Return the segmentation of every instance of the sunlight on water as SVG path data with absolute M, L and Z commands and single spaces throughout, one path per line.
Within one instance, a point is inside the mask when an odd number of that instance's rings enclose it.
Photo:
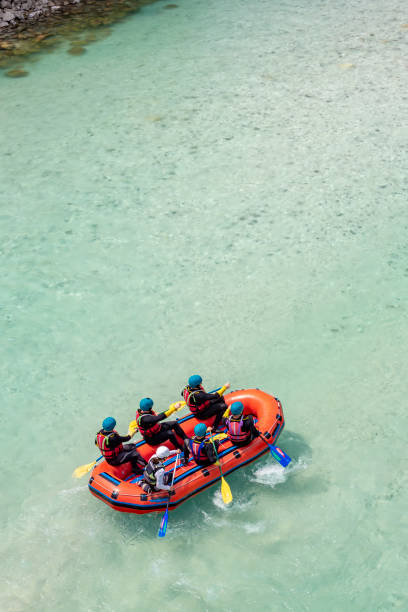
M 386 612 L 407 609 L 407 483 L 403 462 L 406 446 L 408 256 L 406 110 L 407 14 L 401 0 L 288 2 L 182 2 L 171 11 L 160 1 L 114 27 L 109 38 L 95 42 L 83 56 L 68 55 L 64 46 L 34 62 L 26 79 L 0 78 L 1 378 L 2 382 L 3 462 L 1 608 L 10 612 L 132 610 L 178 611 L 253 610 Z M 233 389 L 257 386 L 281 398 L 287 423 L 278 443 L 293 459 L 285 471 L 269 455 L 227 477 L 234 500 L 225 508 L 218 483 L 170 513 L 166 538 L 157 538 L 161 515 L 136 516 L 116 513 L 88 494 L 86 481 L 72 481 L 72 469 L 97 458 L 93 438 L 104 416 L 115 415 L 119 431 L 125 434 L 141 397 L 152 396 L 159 411 L 178 399 L 189 374 L 200 371 L 209 390 L 230 379 Z

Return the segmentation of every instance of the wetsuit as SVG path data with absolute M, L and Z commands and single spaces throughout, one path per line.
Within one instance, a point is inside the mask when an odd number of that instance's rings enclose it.
M 142 474 L 147 462 L 145 460 L 139 453 L 134 443 L 123 445 L 123 442 L 126 442 L 131 439 L 131 436 L 120 436 L 116 431 L 108 432 L 102 429 L 98 432 L 95 443 L 99 448 L 107 463 L 113 466 L 117 466 L 130 461 L 132 465 L 132 469 L 135 474 Z
M 228 435 L 232 443 L 236 446 L 245 446 L 251 442 L 255 438 L 261 434 L 256 428 L 252 415 L 241 415 L 237 417 L 230 416 L 226 421 Z
M 161 444 L 168 440 L 177 448 L 183 451 L 183 446 L 178 440 L 175 434 L 184 440 L 187 436 L 176 420 L 163 423 L 159 423 L 166 418 L 166 413 L 153 414 L 152 412 L 143 412 L 137 411 L 137 425 L 138 423 L 140 433 L 148 444 L 153 446 Z
M 194 438 L 184 440 L 184 462 L 187 463 L 190 453 L 191 453 L 197 465 L 206 466 L 213 464 L 217 459 L 212 442 L 201 438 L 194 437 Z M 219 440 L 215 440 L 214 444 L 217 451 L 220 443 Z
M 212 393 L 206 393 L 202 386 L 193 388 L 186 386 L 181 393 L 185 400 L 187 405 L 198 421 L 204 421 L 214 416 L 215 418 L 213 425 L 213 429 L 217 429 L 221 423 L 223 415 L 227 407 L 224 397 L 220 396 L 218 392 Z

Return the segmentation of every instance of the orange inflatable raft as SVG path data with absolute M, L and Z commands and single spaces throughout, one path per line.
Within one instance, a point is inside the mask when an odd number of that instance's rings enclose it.
M 166 507 L 168 499 L 167 490 L 146 494 L 138 484 L 142 477 L 131 474 L 131 464 L 127 463 L 114 467 L 102 460 L 94 468 L 88 484 L 90 492 L 96 497 L 117 511 L 138 514 L 163 511 Z M 284 418 L 281 404 L 278 399 L 258 389 L 233 391 L 224 397 L 228 406 L 235 401 L 243 402 L 246 413 L 252 414 L 257 428 L 270 444 L 275 444 L 284 427 Z M 190 456 L 189 464 L 177 466 L 174 481 L 174 493 L 170 496 L 169 511 L 188 499 L 220 480 L 219 466 L 213 465 L 206 467 L 198 466 Z M 232 444 L 228 438 L 221 440 L 218 452 L 224 476 L 258 459 L 268 451 L 268 446 L 259 436 L 246 447 L 238 447 Z M 178 421 L 188 436 L 192 438 L 194 426 L 199 421 L 190 413 Z M 158 447 L 150 446 L 142 440 L 137 445 L 140 453 L 147 461 Z M 165 462 L 166 471 L 173 472 L 175 455 Z M 170 442 L 165 442 L 169 448 L 174 448 Z M 205 423 L 211 426 L 213 418 Z

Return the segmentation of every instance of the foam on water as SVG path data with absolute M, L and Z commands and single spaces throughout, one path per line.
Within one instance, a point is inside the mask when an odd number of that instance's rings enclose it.
M 266 484 L 273 487 L 284 482 L 288 477 L 285 469 L 280 466 L 276 465 L 269 465 L 261 468 L 255 472 L 254 477 L 254 481 L 262 484 Z
M 307 468 L 307 464 L 301 457 L 296 463 L 292 461 L 288 467 L 284 468 L 277 463 L 263 466 L 255 471 L 251 479 L 255 482 L 265 485 L 268 485 L 273 488 L 278 485 L 286 482 L 292 473 Z
M 218 508 L 222 510 L 228 511 L 233 511 L 234 514 L 242 511 L 246 512 L 253 502 L 250 500 L 246 499 L 246 495 L 242 493 L 242 490 L 238 490 L 236 495 L 233 495 L 233 502 L 226 505 L 223 501 L 220 488 L 219 484 L 212 496 L 213 504 Z M 228 481 L 230 480 L 228 477 Z

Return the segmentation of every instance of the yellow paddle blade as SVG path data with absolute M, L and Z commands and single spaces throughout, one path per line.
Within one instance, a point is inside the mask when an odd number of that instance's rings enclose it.
M 226 433 L 222 433 L 212 436 L 212 440 L 220 440 L 224 439 L 228 437 Z
M 221 396 L 224 394 L 227 389 L 227 386 L 225 386 L 221 387 L 219 390 L 215 391 Z
M 95 466 L 96 462 L 97 461 L 93 461 L 93 462 L 88 464 L 77 467 L 74 471 L 72 475 L 72 477 L 76 478 L 80 478 L 84 476 L 87 473 Z
M 222 498 L 224 503 L 227 504 L 231 503 L 233 501 L 233 497 L 231 491 L 231 490 L 228 484 L 225 480 L 223 476 L 221 479 L 221 490 Z
M 129 423 L 128 434 L 129 435 L 133 435 L 138 429 L 137 425 L 136 420 L 134 420 Z

